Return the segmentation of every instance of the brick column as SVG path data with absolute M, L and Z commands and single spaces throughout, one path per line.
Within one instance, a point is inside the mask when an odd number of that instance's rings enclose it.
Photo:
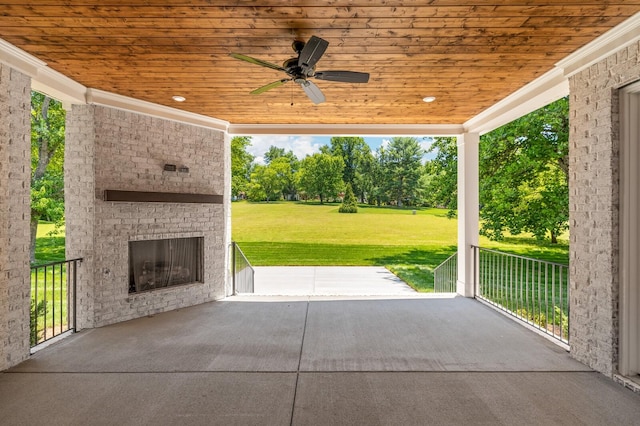
M 619 217 L 620 198 L 619 189 L 620 140 L 619 135 L 619 103 L 618 90 L 628 84 L 640 79 L 640 43 L 634 43 L 601 61 L 570 77 L 569 199 L 570 233 L 570 343 L 572 356 L 605 375 L 611 376 L 618 371 L 619 305 L 620 290 L 619 268 L 620 264 Z
M 15 365 L 28 358 L 30 348 L 29 333 L 30 271 L 29 267 L 30 175 L 30 78 L 0 63 L 0 252 L 0 371 Z
M 90 328 L 94 327 L 94 237 L 95 215 L 95 140 L 94 107 L 90 105 L 74 105 L 67 112 L 65 140 L 65 156 L 64 160 L 65 186 L 66 246 L 66 259 L 83 258 L 83 262 L 78 269 L 78 279 L 76 317 L 77 329 Z

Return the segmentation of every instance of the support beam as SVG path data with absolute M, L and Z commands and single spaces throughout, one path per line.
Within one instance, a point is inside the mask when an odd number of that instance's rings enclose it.
M 475 297 L 475 280 L 474 261 L 472 249 L 473 245 L 478 245 L 479 235 L 479 133 L 466 133 L 459 136 L 457 145 L 458 149 L 458 270 L 457 293 L 466 297 Z

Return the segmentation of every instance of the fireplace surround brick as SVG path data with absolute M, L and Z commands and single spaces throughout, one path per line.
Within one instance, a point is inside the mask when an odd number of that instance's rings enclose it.
M 79 294 L 81 306 L 79 322 L 80 328 L 95 327 L 219 299 L 225 297 L 226 209 L 224 204 L 120 202 L 103 201 L 103 194 L 106 189 L 115 190 L 157 192 L 223 194 L 225 189 L 224 132 L 95 105 L 77 105 L 68 115 L 66 158 L 86 157 L 76 165 L 72 160 L 66 170 L 67 200 L 67 257 L 84 257 Z M 128 293 L 128 241 L 204 236 L 204 283 L 195 283 L 133 294 Z M 189 172 L 166 172 L 163 164 L 187 165 Z

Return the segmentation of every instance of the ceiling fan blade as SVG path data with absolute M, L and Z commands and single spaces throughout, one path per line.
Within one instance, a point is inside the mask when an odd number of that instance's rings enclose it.
M 290 81 L 290 79 L 283 79 L 268 84 L 261 87 L 250 92 L 250 94 L 257 95 L 282 85 L 288 81 Z
M 287 71 L 282 67 L 272 63 L 255 58 L 241 54 L 235 53 L 231 53 L 228 55 L 234 58 L 250 63 L 265 67 L 285 72 Z
M 298 62 L 298 66 L 302 68 L 305 73 L 313 68 L 317 62 L 322 56 L 328 47 L 329 43 L 325 40 L 315 36 L 312 36 L 304 46 L 299 55 Z
M 367 83 L 369 79 L 369 75 L 370 74 L 366 73 L 347 71 L 323 71 L 317 72 L 313 76 L 317 79 L 331 81 L 353 83 Z
M 304 81 L 299 82 L 300 85 L 305 92 L 309 98 L 314 104 L 318 104 L 323 103 L 326 99 L 324 95 L 318 87 L 313 82 L 306 80 L 302 80 Z

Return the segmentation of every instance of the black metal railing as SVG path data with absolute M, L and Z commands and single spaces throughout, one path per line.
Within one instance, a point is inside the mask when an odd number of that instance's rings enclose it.
M 236 243 L 232 241 L 231 245 L 232 247 L 232 264 L 233 294 L 246 293 L 254 293 L 254 277 L 255 273 L 253 268 L 242 251 Z
M 77 270 L 82 258 L 68 260 L 38 265 L 31 267 L 31 292 L 30 315 L 30 345 L 33 347 L 68 331 L 76 329 L 76 304 Z
M 457 251 L 433 270 L 434 280 L 434 292 L 439 293 L 455 293 L 457 290 L 457 275 L 458 271 L 457 266 Z
M 476 297 L 566 344 L 569 344 L 569 270 L 567 265 L 520 256 L 472 246 L 476 275 Z

